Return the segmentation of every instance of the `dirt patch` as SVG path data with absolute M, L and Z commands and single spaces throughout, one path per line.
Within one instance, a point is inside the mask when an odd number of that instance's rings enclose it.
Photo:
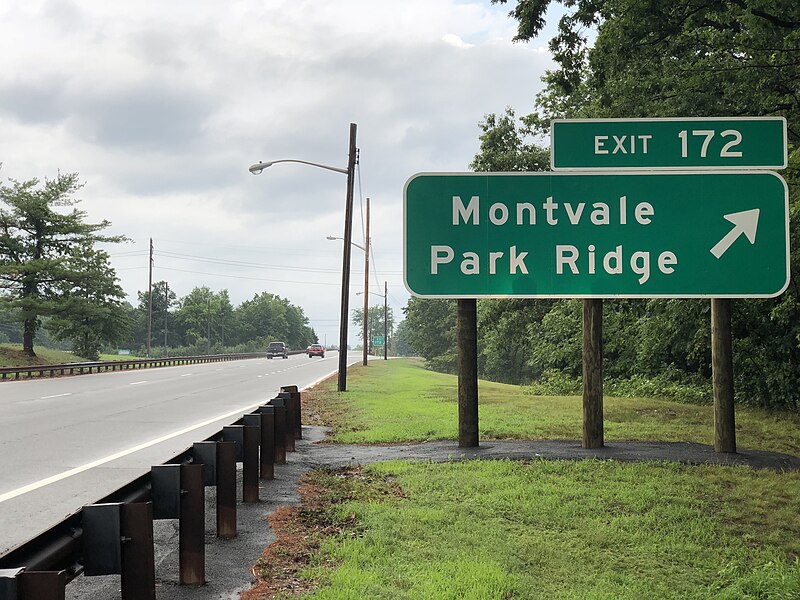
M 310 589 L 312 585 L 299 579 L 297 575 L 308 563 L 311 555 L 319 546 L 318 540 L 312 539 L 312 531 L 303 526 L 300 508 L 282 506 L 269 516 L 268 522 L 278 539 L 268 546 L 259 561 L 251 570 L 257 581 L 256 586 L 241 594 L 241 600 L 260 600 L 273 598 L 279 594 L 294 596 Z
M 332 470 L 325 469 L 309 472 L 302 476 L 299 486 L 302 507 L 279 507 L 268 519 L 277 540 L 269 545 L 251 572 L 257 579 L 257 585 L 241 595 L 241 600 L 264 600 L 295 597 L 316 587 L 318 582 L 300 577 L 301 571 L 310 564 L 312 557 L 319 549 L 321 541 L 326 537 L 337 535 L 361 536 L 363 532 L 354 513 L 337 516 L 332 509 L 335 505 L 357 498 L 368 497 L 377 502 L 390 496 L 404 497 L 402 490 L 392 479 L 364 472 L 362 466 Z M 335 563 L 317 565 L 325 568 L 334 568 Z

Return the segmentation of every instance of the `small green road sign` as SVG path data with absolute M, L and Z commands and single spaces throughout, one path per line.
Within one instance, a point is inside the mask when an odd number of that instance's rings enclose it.
M 730 169 L 784 169 L 787 163 L 787 126 L 784 117 L 751 117 L 747 118 L 705 118 L 556 120 L 551 122 L 551 165 L 554 170 L 573 170 L 604 169 L 609 170 L 632 169 L 646 170 L 657 169 L 689 170 Z
M 781 294 L 789 283 L 788 194 L 784 179 L 772 172 L 683 173 L 487 173 L 417 174 L 407 181 L 404 193 L 404 277 L 407 288 L 415 296 L 448 298 L 516 297 L 772 297 Z
M 373 339 L 373 345 L 376 346 L 382 346 L 385 344 L 385 340 L 383 336 L 374 336 Z

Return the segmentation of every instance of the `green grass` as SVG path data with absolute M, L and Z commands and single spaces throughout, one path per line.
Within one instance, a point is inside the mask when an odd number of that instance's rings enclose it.
M 85 361 L 85 359 L 69 352 L 40 347 L 34 347 L 37 358 L 31 358 L 22 353 L 22 344 L 0 343 L 0 366 L 8 367 L 15 366 L 32 366 L 54 364 L 60 364 Z
M 353 524 L 326 538 L 302 576 L 322 587 L 304 597 L 319 599 L 347 598 L 602 599 L 724 599 L 763 598 L 793 600 L 800 598 L 800 473 L 782 473 L 738 467 L 690 466 L 660 463 L 623 463 L 592 461 L 478 461 L 445 464 L 390 462 L 374 465 L 346 486 L 340 473 L 316 472 L 311 481 L 329 488 L 328 522 Z M 386 486 L 402 488 L 402 494 L 375 494 L 375 475 L 382 477 Z
M 350 368 L 348 375 L 349 391 L 340 397 L 335 390 L 335 381 L 323 383 L 316 394 L 320 421 L 334 427 L 333 441 L 340 443 L 379 443 L 457 438 L 457 377 L 424 370 L 419 361 L 407 360 L 371 361 L 369 366 Z M 522 387 L 483 381 L 479 385 L 479 424 L 481 439 L 580 439 L 582 424 L 581 398 L 573 396 L 534 396 L 525 394 Z M 605 397 L 604 402 L 605 439 L 713 443 L 713 407 L 648 398 L 619 398 Z M 776 415 L 753 409 L 737 407 L 737 442 L 739 447 L 800 455 L 800 415 Z

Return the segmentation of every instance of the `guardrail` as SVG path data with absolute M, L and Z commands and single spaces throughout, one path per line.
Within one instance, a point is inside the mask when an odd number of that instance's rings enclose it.
M 51 377 L 73 375 L 79 375 L 110 371 L 151 368 L 226 361 L 266 357 L 267 353 L 240 353 L 236 354 L 229 354 L 143 359 L 112 361 L 101 361 L 33 366 L 0 367 L 0 381 L 13 380 L 47 376 Z M 290 351 L 289 354 L 303 354 L 304 350 Z
M 259 479 L 274 480 L 274 465 L 286 464 L 286 453 L 295 451 L 295 439 L 301 439 L 301 395 L 296 386 L 283 386 L 279 394 L 254 411 L 191 447 L 93 504 L 85 506 L 48 530 L 0 556 L 0 600 L 64 600 L 66 584 L 79 576 L 121 575 L 121 599 L 156 600 L 153 519 L 179 519 L 179 581 L 182 586 L 202 586 L 205 582 L 205 487 L 216 486 L 216 536 L 224 539 L 236 537 L 236 462 L 242 462 L 242 502 L 259 502 Z

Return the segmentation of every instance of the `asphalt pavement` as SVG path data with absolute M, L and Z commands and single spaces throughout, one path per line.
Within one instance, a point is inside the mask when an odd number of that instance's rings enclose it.
M 337 371 L 338 353 L 329 353 L 324 359 L 295 355 L 285 359 L 258 359 L 106 373 L 30 381 L 0 382 L 0 553 L 22 543 L 86 505 L 102 497 L 215 432 L 276 395 L 282 385 L 304 387 Z

